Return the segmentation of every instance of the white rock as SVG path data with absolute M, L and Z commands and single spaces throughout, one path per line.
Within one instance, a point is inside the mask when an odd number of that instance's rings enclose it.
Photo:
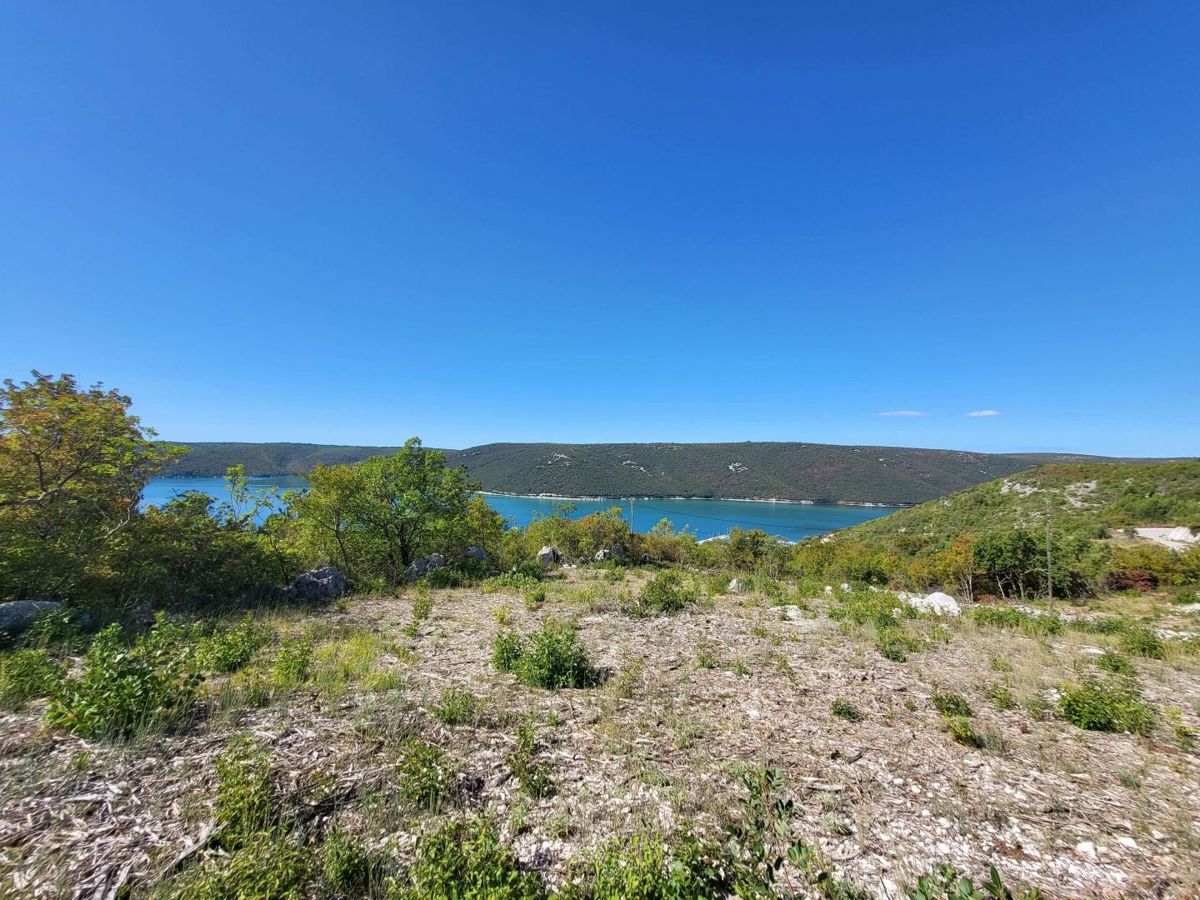
M 1127 849 L 1134 850 L 1138 850 L 1138 845 L 1132 837 L 1124 836 L 1118 838 L 1117 843 L 1121 846 Z
M 1091 842 L 1084 841 L 1076 845 L 1076 852 L 1084 856 L 1092 858 L 1097 857 L 1095 845 Z
M 957 601 L 948 594 L 941 592 L 935 592 L 925 596 L 916 596 L 907 598 L 905 602 L 913 608 L 922 611 L 931 612 L 937 615 L 959 616 L 962 611 Z
M 737 594 L 741 592 L 742 586 L 740 580 L 737 578 L 732 578 L 728 584 L 727 589 L 727 593 L 732 594 Z
M 833 590 L 832 586 L 828 585 L 827 584 L 824 588 L 824 593 L 828 594 L 832 594 Z

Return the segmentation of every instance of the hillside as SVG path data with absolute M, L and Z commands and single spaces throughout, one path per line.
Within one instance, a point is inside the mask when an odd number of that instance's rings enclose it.
M 1043 524 L 1048 508 L 1056 530 L 1074 531 L 1142 525 L 1200 524 L 1200 460 L 1149 463 L 1051 463 L 1008 477 L 1003 477 L 850 529 L 845 535 L 863 538 L 888 538 L 903 534 L 930 537 L 935 544 L 968 532 Z
M 794 442 L 746 442 L 703 444 L 671 443 L 635 444 L 492 444 L 446 452 L 450 463 L 464 466 L 485 490 L 505 493 L 585 496 L 712 497 L 866 502 L 903 505 L 919 503 L 1023 470 L 1053 457 L 1041 455 L 1003 455 L 927 449 L 830 445 Z M 328 464 L 352 462 L 396 449 L 384 447 L 325 446 L 312 444 L 192 443 L 191 452 L 168 472 L 172 475 L 217 476 L 232 464 L 243 463 L 251 475 L 304 474 L 319 462 Z

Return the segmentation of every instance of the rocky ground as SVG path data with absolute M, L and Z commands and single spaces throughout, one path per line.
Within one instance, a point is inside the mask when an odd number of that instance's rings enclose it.
M 250 732 L 269 750 L 283 785 L 305 799 L 314 818 L 331 817 L 401 860 L 432 821 L 468 808 L 490 812 L 523 862 L 559 884 L 573 863 L 613 835 L 692 829 L 715 835 L 736 799 L 739 766 L 781 768 L 796 804 L 792 832 L 817 847 L 828 864 L 878 897 L 902 897 L 919 875 L 944 862 L 979 880 L 994 863 L 1008 884 L 1038 887 L 1049 897 L 1192 897 L 1200 894 L 1200 773 L 1186 730 L 1200 728 L 1200 656 L 1172 649 L 1164 659 L 1135 660 L 1145 695 L 1163 714 L 1163 725 L 1150 737 L 1083 731 L 1053 716 L 1053 692 L 1116 638 L 1071 628 L 1051 637 L 979 625 L 969 618 L 913 620 L 906 628 L 920 648 L 900 663 L 878 653 L 871 626 L 848 626 L 826 615 L 837 596 L 793 597 L 783 606 L 753 594 L 719 596 L 672 616 L 632 618 L 619 612 L 617 598 L 647 576 L 633 571 L 618 585 L 600 571 L 580 569 L 551 585 L 544 605 L 530 609 L 516 593 L 435 590 L 432 614 L 412 629 L 412 598 L 357 597 L 317 613 L 273 613 L 265 621 L 280 633 L 309 631 L 331 641 L 355 641 L 366 664 L 263 704 L 245 704 L 245 677 L 208 685 L 204 714 L 184 733 L 123 744 L 92 742 L 41 728 L 37 706 L 0 717 L 0 895 L 98 897 L 145 893 L 164 875 L 205 851 L 212 828 L 213 759 L 236 733 Z M 526 632 L 549 616 L 575 621 L 593 662 L 608 674 L 600 687 L 555 692 L 528 687 L 491 667 L 491 646 L 501 622 Z M 436 813 L 402 810 L 392 800 L 400 741 L 416 733 L 446 750 L 457 788 L 454 803 Z M 537 800 L 522 791 L 507 762 L 523 722 L 532 722 L 555 791 Z M 936 691 L 960 693 L 972 707 L 979 748 L 956 743 L 930 700 Z M 449 687 L 468 691 L 481 701 L 467 723 L 446 727 L 433 713 Z M 1195 624 L 1195 614 L 1143 597 L 1135 615 L 1180 629 Z M 1071 612 L 1084 617 L 1118 612 L 1127 599 L 1115 596 Z M 838 699 L 855 707 L 859 722 L 833 715 Z M 1008 688 L 1016 707 L 998 708 L 996 686 Z

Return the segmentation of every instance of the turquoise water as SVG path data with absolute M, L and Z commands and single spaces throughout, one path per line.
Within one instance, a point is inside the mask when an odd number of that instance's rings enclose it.
M 632 505 L 634 530 L 644 532 L 666 517 L 678 531 L 685 528 L 701 539 L 727 533 L 732 527 L 755 528 L 793 541 L 847 527 L 885 515 L 892 510 L 888 508 L 722 500 L 656 499 L 622 499 L 562 501 L 550 498 L 504 496 L 485 494 L 486 501 L 513 525 L 523 527 L 536 518 L 552 514 L 561 503 L 574 503 L 574 517 L 620 505 L 628 521 Z M 229 495 L 223 478 L 158 478 L 147 484 L 143 503 L 158 506 L 175 496 L 189 490 L 201 491 L 219 499 L 228 499 Z M 298 476 L 250 478 L 251 490 L 264 490 L 274 487 L 281 491 L 305 488 L 306 480 Z

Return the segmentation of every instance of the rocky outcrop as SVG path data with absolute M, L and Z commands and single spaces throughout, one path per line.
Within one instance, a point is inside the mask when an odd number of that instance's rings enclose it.
M 624 548 L 620 545 L 615 546 L 598 550 L 594 556 L 595 561 L 600 562 L 600 561 L 619 560 L 624 559 L 625 555 Z
M 41 615 L 59 609 L 62 605 L 59 601 L 39 600 L 27 600 L 0 603 L 0 646 L 13 642 L 32 626 Z
M 406 569 L 405 576 L 408 581 L 413 581 L 436 569 L 444 568 L 447 564 L 446 558 L 441 553 L 435 553 L 413 561 Z
M 562 559 L 561 554 L 557 548 L 551 545 L 545 545 L 537 552 L 537 560 L 540 566 L 544 568 L 559 564 Z
M 337 568 L 330 566 L 305 572 L 299 575 L 286 587 L 282 589 L 283 598 L 290 602 L 316 602 L 334 599 L 343 595 L 348 587 L 346 579 Z
M 901 599 L 911 607 L 922 612 L 929 612 L 939 615 L 957 616 L 961 614 L 961 608 L 957 601 L 951 596 L 942 592 L 934 592 L 927 595 L 900 595 Z
M 475 545 L 468 545 L 462 552 L 462 559 L 484 564 L 488 563 L 489 558 L 487 551 L 482 547 Z

